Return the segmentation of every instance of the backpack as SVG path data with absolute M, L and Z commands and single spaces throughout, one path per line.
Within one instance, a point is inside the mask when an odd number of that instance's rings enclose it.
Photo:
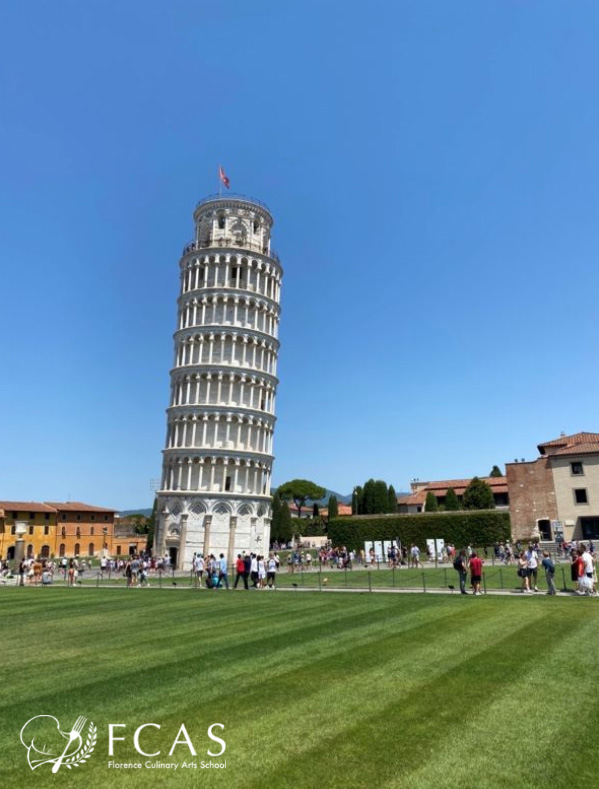
M 461 556 L 457 556 L 454 560 L 453 562 L 453 566 L 456 571 L 462 571 L 463 569 L 463 561 Z

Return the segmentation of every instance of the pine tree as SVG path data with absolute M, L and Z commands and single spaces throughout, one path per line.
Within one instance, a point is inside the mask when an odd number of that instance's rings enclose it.
M 328 519 L 330 520 L 338 517 L 338 503 L 337 499 L 335 495 L 331 495 L 328 502 Z
M 425 512 L 437 512 L 439 508 L 437 499 L 435 495 L 432 491 L 428 491 L 426 497 L 425 508 Z
M 398 508 L 397 501 L 397 495 L 393 486 L 390 484 L 388 491 L 388 512 L 392 513 L 396 513 Z
M 494 477 L 494 478 L 503 476 L 503 474 L 500 469 L 497 465 L 494 465 L 489 475 L 489 477 Z
M 445 511 L 456 511 L 460 509 L 460 505 L 459 500 L 453 488 L 448 488 L 445 499 Z
M 486 509 L 491 509 L 495 507 L 493 493 L 489 485 L 478 477 L 474 477 L 471 481 L 466 489 L 462 498 L 462 508 L 467 509 L 479 510 Z

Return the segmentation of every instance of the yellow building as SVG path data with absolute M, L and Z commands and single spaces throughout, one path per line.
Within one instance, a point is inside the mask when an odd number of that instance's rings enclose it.
M 56 553 L 56 542 L 57 512 L 55 508 L 42 503 L 28 502 L 0 501 L 0 510 L 4 512 L 4 517 L 0 519 L 0 557 L 5 560 L 14 558 L 16 535 L 16 524 L 22 522 L 26 529 L 23 539 L 25 546 L 25 555 L 30 558 L 37 557 L 49 558 Z

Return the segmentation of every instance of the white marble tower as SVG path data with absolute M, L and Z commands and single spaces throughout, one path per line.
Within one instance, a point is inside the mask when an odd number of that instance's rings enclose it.
M 171 392 L 161 486 L 158 496 L 158 520 L 154 544 L 157 556 L 169 555 L 179 569 L 190 569 L 194 553 L 224 553 L 231 564 L 239 551 L 268 552 L 271 511 L 270 487 L 277 379 L 276 374 L 282 269 L 279 259 L 271 247 L 272 216 L 265 205 L 251 198 L 232 194 L 201 199 L 194 212 L 195 238 L 184 250 L 180 263 L 180 290 L 174 364 L 171 374 Z

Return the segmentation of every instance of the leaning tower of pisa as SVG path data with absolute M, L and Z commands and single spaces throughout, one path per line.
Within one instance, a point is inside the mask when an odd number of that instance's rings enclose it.
M 184 249 L 180 262 L 180 286 L 174 364 L 170 373 L 171 389 L 161 485 L 158 495 L 158 516 L 154 547 L 159 556 L 169 555 L 178 569 L 189 569 L 194 553 L 224 553 L 230 564 L 240 551 L 266 552 L 269 544 L 271 505 L 270 488 L 277 379 L 278 333 L 282 268 L 278 257 L 271 246 L 272 217 L 267 207 L 255 199 L 236 195 L 216 196 L 201 199 L 194 212 L 195 237 Z

